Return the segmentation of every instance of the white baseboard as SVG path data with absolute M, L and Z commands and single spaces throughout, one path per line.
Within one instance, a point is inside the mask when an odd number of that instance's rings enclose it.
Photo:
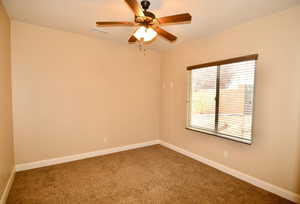
M 151 141 L 142 143 L 134 144 L 107 149 L 91 152 L 79 154 L 68 156 L 39 161 L 30 163 L 18 164 L 16 166 L 16 171 L 22 171 L 37 168 L 54 165 L 83 159 L 109 154 L 119 152 L 133 149 L 159 144 L 159 140 L 155 140 Z
M 235 177 L 239 179 L 249 183 L 265 190 L 273 193 L 279 196 L 287 199 L 293 202 L 300 203 L 300 195 L 269 183 L 251 176 L 231 168 L 205 158 L 200 156 L 196 154 L 183 149 L 171 144 L 161 141 L 160 140 L 160 144 L 166 147 L 184 155 L 194 159 L 205 164 L 215 168 L 219 170 Z
M 219 170 L 235 177 L 258 187 L 292 201 L 300 204 L 300 195 L 287 190 L 264 181 L 251 176 L 216 162 L 210 160 L 188 151 L 171 144 L 158 140 L 154 140 L 148 142 L 129 145 L 127 146 L 123 146 L 91 152 L 52 159 L 16 165 L 16 171 L 20 171 L 49 166 L 57 164 L 69 162 L 89 158 L 109 154 L 128 150 L 159 144 L 191 158 L 215 168 Z M 12 183 L 13 178 L 11 178 L 9 183 Z M 3 204 L 2 199 L 0 204 Z M 10 189 L 9 187 L 6 189 Z
M 2 195 L 0 199 L 0 204 L 5 204 L 9 194 L 11 188 L 14 180 L 15 174 L 15 167 L 12 171 L 9 179 Z

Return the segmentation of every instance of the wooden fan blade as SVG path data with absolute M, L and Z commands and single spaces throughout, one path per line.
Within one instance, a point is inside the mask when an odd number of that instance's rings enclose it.
M 175 23 L 180 23 L 191 22 L 192 18 L 192 16 L 188 13 L 183 13 L 185 14 L 181 14 L 170 16 L 169 16 L 158 18 L 158 20 L 160 24 Z
M 127 22 L 123 21 L 125 22 L 96 22 L 96 25 L 99 26 L 134 26 L 137 24 L 133 22 Z
M 144 14 L 142 10 L 139 6 L 138 2 L 135 0 L 125 0 L 125 1 L 134 13 L 136 16 L 144 16 Z
M 133 35 L 129 38 L 128 42 L 131 43 L 133 43 L 137 41 L 137 38 Z
M 160 35 L 166 39 L 172 42 L 178 39 L 177 38 L 177 37 L 161 28 L 157 26 L 152 26 L 153 29 Z

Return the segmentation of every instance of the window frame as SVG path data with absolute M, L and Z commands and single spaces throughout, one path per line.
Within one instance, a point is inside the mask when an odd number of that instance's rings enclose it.
M 258 54 L 250 55 L 239 57 L 223 60 L 212 62 L 197 65 L 189 66 L 187 68 L 187 78 L 188 86 L 187 84 L 186 115 L 186 129 L 189 130 L 203 133 L 234 141 L 246 144 L 251 145 L 253 141 L 253 124 L 255 108 L 255 101 L 256 71 L 258 56 Z M 242 62 L 245 61 L 255 60 L 254 80 L 252 100 L 252 112 L 251 135 L 251 140 L 244 138 L 238 137 L 231 135 L 217 132 L 217 128 L 219 115 L 219 105 L 220 83 L 220 67 L 223 65 Z M 192 73 L 192 70 L 204 68 L 212 67 L 217 66 L 216 85 L 216 89 L 215 118 L 215 126 L 214 130 L 208 129 L 201 127 L 198 128 L 190 125 L 191 123 L 191 99 L 192 85 L 191 87 L 192 81 L 191 77 Z

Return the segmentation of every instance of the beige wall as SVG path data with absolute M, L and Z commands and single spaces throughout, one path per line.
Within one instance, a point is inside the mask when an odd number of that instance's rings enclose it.
M 77 34 L 12 21 L 12 50 L 13 56 L 12 71 L 13 85 L 14 131 L 16 151 L 16 160 L 17 164 L 82 153 L 119 146 L 143 142 L 158 139 L 159 134 L 160 78 L 160 56 L 152 51 L 147 51 L 145 56 L 134 46 L 123 45 L 109 41 L 92 38 Z
M 14 158 L 13 154 L 14 152 L 13 148 L 12 125 L 12 117 L 11 94 L 11 77 L 10 40 L 10 21 L 2 4 L 0 0 L 0 199 L 3 192 L 14 167 Z
M 14 124 L 16 155 L 16 163 L 23 163 L 93 151 L 101 149 L 147 141 L 159 138 L 159 127 L 161 139 L 198 154 L 212 160 L 294 192 L 300 193 L 300 94 L 299 90 L 300 62 L 300 24 L 300 6 L 280 13 L 241 25 L 214 36 L 184 44 L 163 54 L 161 71 L 159 54 L 149 51 L 145 56 L 134 47 L 41 27 L 14 21 L 12 25 Z M 257 67 L 257 76 L 254 127 L 254 142 L 251 146 L 186 130 L 185 126 L 186 110 L 185 106 L 187 81 L 186 74 L 186 66 L 217 60 L 235 57 L 255 53 L 260 55 Z M 225 151 L 229 153 L 228 158 L 223 157 Z
M 162 97 L 161 116 L 161 139 L 212 160 L 294 192 L 300 193 L 300 93 L 299 89 L 300 85 L 300 6 L 289 10 L 256 20 L 233 28 L 216 35 L 184 44 L 170 51 L 164 53 L 162 65 L 162 88 L 161 93 Z M 186 107 L 185 103 L 187 82 L 186 66 L 256 53 L 260 54 L 257 67 L 255 112 L 254 121 L 254 142 L 251 146 L 191 131 L 185 129 Z M 227 159 L 223 156 L 226 150 L 229 155 Z

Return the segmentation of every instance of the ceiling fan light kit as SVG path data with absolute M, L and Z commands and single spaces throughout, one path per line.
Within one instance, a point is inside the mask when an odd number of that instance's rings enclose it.
M 150 27 L 147 28 L 143 26 L 139 28 L 134 34 L 135 38 L 139 41 L 147 42 L 151 41 L 157 36 L 157 32 L 155 31 Z
M 151 4 L 148 0 L 142 0 L 141 3 L 142 10 L 138 4 L 137 0 L 124 0 L 127 4 L 135 14 L 134 22 L 96 22 L 96 25 L 101 27 L 106 26 L 127 26 L 134 27 L 138 26 L 139 27 L 129 39 L 128 42 L 131 43 L 140 42 L 140 43 L 153 41 L 157 35 L 162 37 L 171 42 L 178 40 L 176 36 L 159 27 L 161 25 L 176 24 L 191 23 L 192 17 L 189 13 L 179 14 L 160 18 L 156 18 L 155 14 L 149 11 L 148 10 Z

